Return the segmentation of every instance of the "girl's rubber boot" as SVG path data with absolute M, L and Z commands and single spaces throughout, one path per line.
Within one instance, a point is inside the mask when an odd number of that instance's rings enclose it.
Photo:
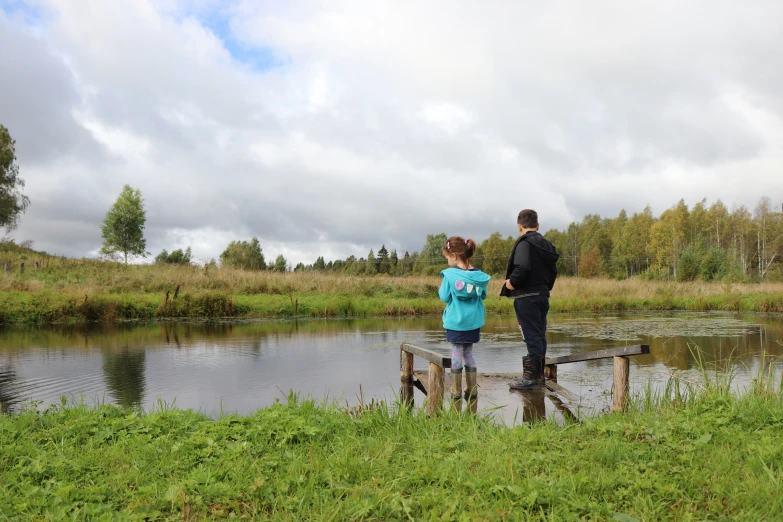
M 451 370 L 451 385 L 452 402 L 455 412 L 462 412 L 462 369 L 457 371 Z
M 465 398 L 468 404 L 469 410 L 472 414 L 477 412 L 477 367 L 465 367 L 466 387 L 465 394 Z
M 543 372 L 544 358 L 540 357 L 523 356 L 523 377 L 515 379 L 508 384 L 511 389 L 524 390 L 538 389 L 544 387 L 544 377 Z

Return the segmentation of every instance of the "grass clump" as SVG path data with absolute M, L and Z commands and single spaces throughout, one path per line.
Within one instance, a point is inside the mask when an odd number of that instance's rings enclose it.
M 104 517 L 121 520 L 221 520 L 230 517 L 284 520 L 684 520 L 770 520 L 783 510 L 783 402 L 778 391 L 756 388 L 738 397 L 707 388 L 683 401 L 653 401 L 622 415 L 599 416 L 562 427 L 550 422 L 512 428 L 501 427 L 486 418 L 448 413 L 429 419 L 421 413 L 376 408 L 351 411 L 292 398 L 248 416 L 228 416 L 215 420 L 191 411 L 162 408 L 148 413 L 111 406 L 53 408 L 0 417 L 0 466 L 4 487 L 0 489 L 0 514 L 11 519 L 76 519 Z

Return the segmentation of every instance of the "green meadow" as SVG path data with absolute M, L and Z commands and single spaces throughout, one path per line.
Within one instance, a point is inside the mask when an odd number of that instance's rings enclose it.
M 65 406 L 0 416 L 0 479 L 0 513 L 8 520 L 434 520 L 748 520 L 779 520 L 783 511 L 783 403 L 778 386 L 761 385 L 757 384 L 740 396 L 731 395 L 726 384 L 691 388 L 687 394 L 678 386 L 637 398 L 628 413 L 598 416 L 559 426 L 553 420 L 507 428 L 486 417 L 446 412 L 434 417 L 381 404 L 350 409 L 298 399 L 293 394 L 286 400 L 250 415 L 211 419 L 202 414 L 163 406 L 148 412 L 111 406 Z

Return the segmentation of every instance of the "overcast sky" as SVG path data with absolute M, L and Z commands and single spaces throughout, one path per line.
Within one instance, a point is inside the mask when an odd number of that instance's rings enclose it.
M 0 121 L 16 139 L 19 169 L 32 203 L 13 236 L 51 253 L 93 257 L 101 246 L 100 223 L 125 183 L 141 190 L 147 209 L 147 246 L 152 253 L 190 246 L 199 261 L 218 256 L 230 240 L 258 237 L 268 258 L 283 253 L 291 263 L 365 255 L 371 249 L 420 250 L 428 233 L 471 236 L 480 241 L 495 231 L 514 235 L 516 215 L 522 208 L 536 208 L 543 229 L 563 227 L 591 212 L 613 217 L 624 207 L 630 215 L 650 204 L 656 216 L 683 197 L 689 206 L 702 199 L 753 208 L 761 196 L 769 196 L 777 207 L 783 199 L 783 1 L 679 1 L 397 1 L 0 0 Z

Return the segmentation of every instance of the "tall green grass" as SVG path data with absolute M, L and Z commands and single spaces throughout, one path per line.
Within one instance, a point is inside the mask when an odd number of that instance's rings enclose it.
M 53 408 L 0 416 L 0 475 L 0 513 L 8 519 L 41 520 L 224 520 L 231 517 L 282 520 L 773 520 L 783 511 L 783 404 L 779 387 L 752 388 L 738 397 L 719 387 L 695 387 L 685 400 L 649 401 L 623 415 L 598 416 L 561 427 L 551 421 L 505 429 L 487 418 L 447 412 L 430 419 L 421 412 L 378 405 L 374 408 L 346 409 L 295 398 L 244 417 L 231 415 L 213 421 L 202 414 L 163 407 L 147 413 L 110 406 Z

